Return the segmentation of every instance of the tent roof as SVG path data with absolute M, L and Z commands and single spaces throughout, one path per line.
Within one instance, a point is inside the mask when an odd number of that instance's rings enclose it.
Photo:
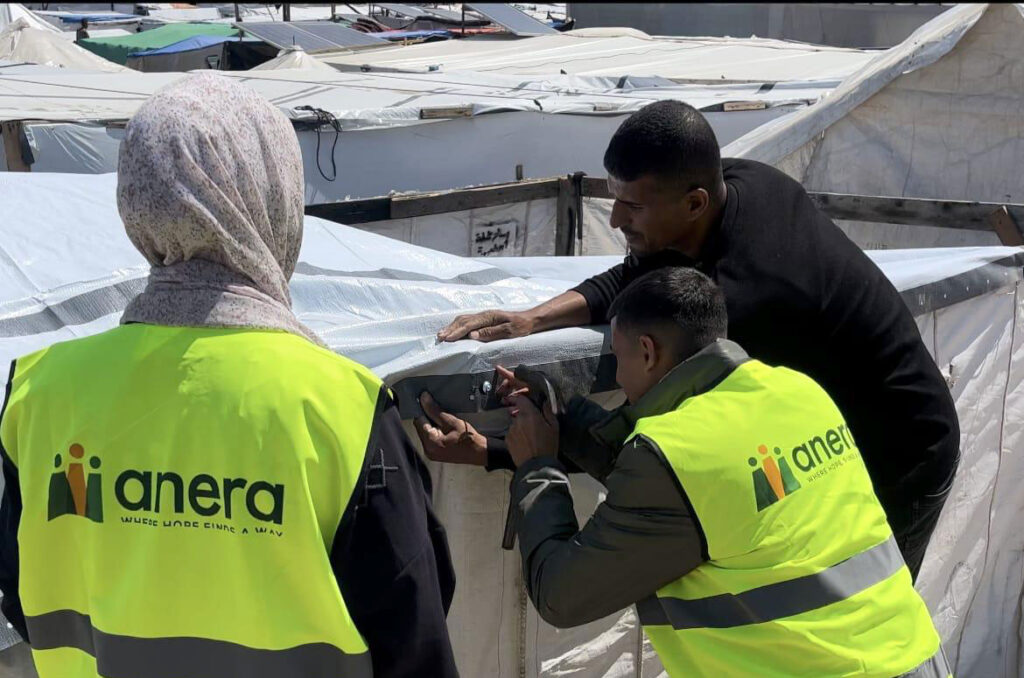
M 196 35 L 163 47 L 139 51 L 128 54 L 129 58 L 134 58 L 173 54 L 205 48 L 228 41 L 236 41 L 240 39 L 238 36 L 214 35 Z
M 308 54 L 300 48 L 290 48 L 281 51 L 275 58 L 248 70 L 252 71 L 275 70 L 319 70 L 333 73 L 334 69 Z
M 775 163 L 798 149 L 900 76 L 914 72 L 934 63 L 952 50 L 989 8 L 984 4 L 962 4 L 949 9 L 922 26 L 903 42 L 884 52 L 850 77 L 830 95 L 827 101 L 782 120 L 777 120 L 749 133 L 723 149 L 723 155 L 734 157 L 745 157 L 769 163 Z
M 628 113 L 658 99 L 681 99 L 703 110 L 720 110 L 725 102 L 755 102 L 762 107 L 813 102 L 831 89 L 831 83 L 795 83 L 766 88 L 757 83 L 736 85 L 680 85 L 658 78 L 629 79 L 567 76 L 543 76 L 534 78 L 469 72 L 440 74 L 346 73 L 315 70 L 260 71 L 222 72 L 223 77 L 234 77 L 257 90 L 295 121 L 314 121 L 316 114 L 298 108 L 309 105 L 333 113 L 347 130 L 428 124 L 434 121 L 421 115 L 424 109 L 436 110 L 440 116 L 461 117 L 508 111 L 523 111 L 552 114 L 606 115 Z M 182 76 L 175 73 L 147 73 L 127 72 L 109 76 L 55 72 L 50 76 L 0 75 L 0 120 L 38 119 L 51 121 L 126 120 L 156 89 Z
M 0 30 L 3 30 L 7 25 L 12 24 L 19 19 L 24 19 L 30 28 L 48 31 L 60 35 L 62 31 L 49 22 L 41 19 L 22 4 L 18 3 L 5 3 L 0 5 Z
M 238 36 L 238 30 L 228 25 L 218 24 L 182 24 L 173 24 L 123 37 L 87 39 L 80 41 L 80 45 L 96 54 L 116 63 L 124 64 L 131 53 L 162 48 L 198 35 Z
M 0 32 L 0 58 L 12 62 L 29 63 L 56 68 L 94 71 L 123 72 L 125 68 L 100 57 L 61 37 L 59 33 L 32 28 L 24 18 L 20 18 Z M 9 71 L 2 71 L 6 76 Z
M 448 41 L 384 48 L 365 53 L 322 57 L 328 63 L 342 70 L 359 71 L 363 69 L 426 72 L 437 66 L 441 71 L 468 70 L 489 73 L 552 75 L 563 73 L 611 77 L 632 76 L 658 76 L 678 81 L 774 82 L 802 80 L 841 80 L 866 64 L 877 53 L 868 51 L 817 46 L 776 40 L 720 38 L 656 38 L 624 34 L 613 30 L 614 37 L 593 37 L 571 33 L 523 38 L 504 36 L 484 36 Z

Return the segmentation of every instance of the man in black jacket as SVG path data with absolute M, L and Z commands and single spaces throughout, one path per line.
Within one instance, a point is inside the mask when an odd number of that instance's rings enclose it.
M 604 157 L 610 191 L 615 198 L 610 225 L 623 231 L 631 252 L 623 263 L 533 309 L 517 312 L 494 310 L 459 317 L 437 335 L 444 342 L 467 338 L 484 341 L 514 337 L 555 328 L 603 322 L 613 300 L 628 284 L 646 272 L 665 266 L 693 266 L 717 281 L 727 297 L 730 336 L 759 360 L 800 370 L 822 385 L 842 410 L 859 443 L 874 484 L 907 563 L 915 577 L 954 476 L 959 457 L 959 429 L 952 398 L 900 295 L 870 259 L 812 202 L 799 184 L 768 165 L 740 159 L 722 159 L 712 128 L 696 109 L 680 102 L 664 101 L 649 105 L 626 120 L 613 137 Z M 445 460 L 445 448 L 436 448 L 432 457 Z M 493 453 L 488 466 L 502 465 Z

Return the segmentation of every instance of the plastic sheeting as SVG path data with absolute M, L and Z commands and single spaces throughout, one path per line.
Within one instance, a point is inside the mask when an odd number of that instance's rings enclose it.
M 680 82 L 780 82 L 810 80 L 829 80 L 837 84 L 870 61 L 875 52 L 752 38 L 679 38 L 651 37 L 639 32 L 620 29 L 592 29 L 530 38 L 510 38 L 506 36 L 485 36 L 426 44 L 381 49 L 359 54 L 324 57 L 325 61 L 337 68 L 348 71 L 398 71 L 413 72 L 470 70 L 483 73 L 501 73 L 523 75 L 553 75 L 561 73 L 606 77 L 657 76 Z
M 1024 104 L 1024 78 L 1018 65 L 1024 52 L 1024 18 L 1021 5 L 958 5 L 917 30 L 911 37 L 855 74 L 818 106 L 761 127 L 725 148 L 723 153 L 773 163 L 802 182 L 808 190 L 890 196 L 996 202 L 1024 203 L 1024 145 L 1020 137 L 1020 111 Z M 998 243 L 995 233 L 851 222 L 842 225 L 861 247 L 952 246 Z
M 961 468 L 918 582 L 960 676 L 1019 677 L 1019 600 L 1024 589 L 1021 566 L 1024 458 L 1024 305 L 1021 289 L 1024 249 L 995 247 L 871 253 L 915 312 L 925 340 L 951 384 L 960 417 L 964 450 Z M 332 348 L 370 366 L 397 390 L 405 419 L 416 414 L 415 393 L 427 385 L 451 411 L 467 412 L 483 430 L 499 431 L 505 424 L 501 411 L 483 411 L 482 386 L 496 363 L 540 365 L 562 381 L 614 403 L 616 395 L 607 379 L 607 343 L 603 328 L 575 328 L 490 344 L 467 341 L 437 345 L 433 333 L 457 314 L 494 306 L 524 309 L 619 261 L 617 257 L 463 259 L 309 217 L 292 292 L 299 317 L 320 333 Z M 147 269 L 122 230 L 114 202 L 113 175 L 0 174 L 0 363 L 52 343 L 113 328 L 127 300 L 141 288 Z M 517 553 L 498 548 L 507 504 L 507 475 L 473 468 L 434 466 L 436 507 L 448 528 L 459 584 L 449 622 L 462 673 L 468 676 L 618 678 L 661 675 L 660 664 L 641 634 L 631 609 L 577 629 L 556 631 L 539 620 L 523 592 Z M 602 497 L 600 486 L 585 477 L 573 479 L 578 511 L 584 519 Z
M 195 36 L 208 35 L 231 37 L 239 37 L 239 31 L 230 26 L 215 24 L 191 24 L 177 23 L 119 38 L 108 38 L 86 39 L 79 42 L 82 47 L 104 58 L 119 64 L 124 64 L 132 53 L 151 49 L 162 48 Z
M 604 176 L 602 159 L 608 140 L 627 115 L 651 101 L 667 98 L 680 99 L 704 109 L 720 141 L 726 144 L 764 123 L 804 107 L 827 92 L 830 86 L 822 83 L 786 83 L 767 89 L 755 84 L 715 86 L 679 85 L 657 78 L 620 79 L 570 76 L 526 77 L 464 73 L 436 75 L 359 74 L 309 70 L 253 70 L 227 74 L 256 89 L 304 128 L 313 114 L 299 107 L 312 106 L 335 114 L 343 131 L 339 135 L 331 128 L 299 131 L 305 166 L 307 204 L 380 196 L 393 191 L 433 191 L 515 180 L 518 164 L 527 178 L 552 177 L 579 170 L 594 176 Z M 0 70 L 0 120 L 42 120 L 45 130 L 31 136 L 32 171 L 100 172 L 116 170 L 116 147 L 109 142 L 118 135 L 101 127 L 81 126 L 82 121 L 125 120 L 156 90 L 181 76 L 177 74 L 128 72 L 112 78 L 93 73 L 7 74 Z M 753 101 L 763 109 L 724 111 L 725 102 Z M 430 112 L 454 117 L 429 120 Z
M 115 72 L 124 72 L 125 68 L 91 53 L 66 40 L 58 32 L 33 28 L 25 18 L 19 18 L 5 27 L 0 34 L 0 58 L 9 61 L 36 64 L 55 68 Z
M 253 71 L 272 70 L 317 70 L 333 72 L 332 68 L 321 61 L 309 55 L 299 47 L 281 50 L 278 56 L 249 70 Z
M 38 17 L 30 10 L 20 3 L 4 3 L 0 5 L 0 30 L 2 30 L 19 19 L 24 19 L 29 27 L 50 32 L 58 35 L 62 34 L 62 31 L 48 22 Z

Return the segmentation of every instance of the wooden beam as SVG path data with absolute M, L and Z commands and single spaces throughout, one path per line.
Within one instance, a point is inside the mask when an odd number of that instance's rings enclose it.
M 386 197 L 321 204 L 309 205 L 305 207 L 305 214 L 322 218 L 338 223 L 348 225 L 353 225 L 387 220 L 391 219 L 391 198 Z
M 1024 234 L 1021 229 L 1020 224 L 1010 213 L 1006 206 L 1002 206 L 990 214 L 989 218 L 989 222 L 1003 245 L 1012 246 L 1020 246 L 1024 245 Z
M 548 198 L 556 198 L 558 194 L 558 179 L 540 179 L 452 191 L 404 196 L 396 196 L 392 198 L 391 219 L 406 218 L 462 211 Z
M 608 189 L 606 178 L 601 178 L 585 176 L 583 179 L 583 196 L 601 199 L 612 199 L 613 197 Z
M 541 199 L 555 198 L 559 195 L 558 179 L 540 179 L 451 191 L 353 200 L 341 202 L 310 205 L 305 208 L 306 214 L 349 225 L 456 212 Z
M 6 163 L 8 171 L 16 171 L 27 172 L 31 171 L 31 166 L 25 161 L 22 150 L 22 143 L 23 133 L 21 121 L 2 122 L 2 134 Z
M 970 230 L 993 231 L 993 224 L 989 218 L 992 213 L 1004 206 L 997 203 L 989 203 L 855 195 L 828 193 L 809 193 L 810 198 L 827 214 L 835 219 L 910 225 L 920 225 Z M 1008 213 L 1020 223 L 1024 213 L 1024 205 L 1007 205 Z

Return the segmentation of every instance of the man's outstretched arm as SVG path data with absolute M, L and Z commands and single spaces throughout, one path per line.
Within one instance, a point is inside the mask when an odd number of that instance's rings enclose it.
M 486 342 L 524 336 L 537 332 L 560 328 L 585 325 L 591 323 L 591 315 L 585 296 L 571 289 L 542 304 L 531 309 L 516 312 L 497 310 L 490 310 L 456 317 L 453 322 L 439 332 L 437 336 L 438 340 L 451 342 L 466 338 Z

